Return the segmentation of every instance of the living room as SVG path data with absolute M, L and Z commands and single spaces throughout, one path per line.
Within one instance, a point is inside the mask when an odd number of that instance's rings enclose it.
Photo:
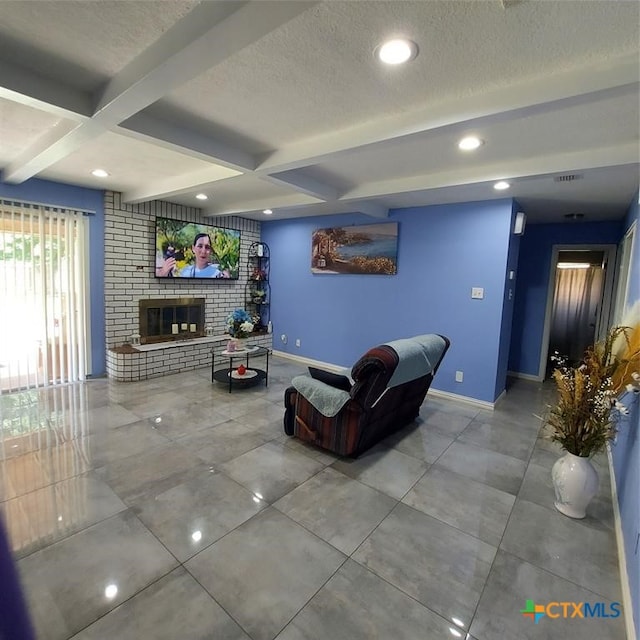
M 404 3 L 406 14 L 385 2 L 368 16 L 347 3 L 273 3 L 302 5 L 270 12 L 249 2 L 242 16 L 220 2 L 218 20 L 239 44 L 197 24 L 193 3 L 163 3 L 167 11 L 150 19 L 141 3 L 132 3 L 125 20 L 116 3 L 102 3 L 104 25 L 80 2 L 76 18 L 38 3 L 39 15 L 3 2 L 1 39 L 11 70 L 1 82 L 2 132 L 0 199 L 9 207 L 32 203 L 87 212 L 90 380 L 50 391 L 71 404 L 72 386 L 83 400 L 72 412 L 81 428 L 78 443 L 97 437 L 92 428 L 105 427 L 89 449 L 73 447 L 74 473 L 6 498 L 3 509 L 16 513 L 23 497 L 85 477 L 110 496 L 113 510 L 25 543 L 23 562 L 125 510 L 128 515 L 187 484 L 189 502 L 197 493 L 189 465 L 225 484 L 241 476 L 221 450 L 242 458 L 265 446 L 265 459 L 275 460 L 277 446 L 306 470 L 286 491 L 317 477 L 336 483 L 358 466 L 282 441 L 283 389 L 310 364 L 350 368 L 370 346 L 427 332 L 445 334 L 452 342 L 428 394 L 419 433 L 433 426 L 442 448 L 410 455 L 407 443 L 387 442 L 389 457 L 411 471 L 405 493 L 424 477 L 454 474 L 444 446 L 462 449 L 475 426 L 491 424 L 504 435 L 500 456 L 520 421 L 528 438 L 523 461 L 502 461 L 519 468 L 516 486 L 491 486 L 499 495 L 473 485 L 488 504 L 505 507 L 497 519 L 506 531 L 509 508 L 550 498 L 542 489 L 534 500 L 527 484 L 551 454 L 538 441 L 533 411 L 541 410 L 549 292 L 553 287 L 556 247 L 619 246 L 639 223 L 637 5 L 623 2 L 618 14 L 599 2 L 572 9 L 555 2 L 546 17 L 530 2 L 484 2 L 465 15 L 445 2 L 430 16 L 424 3 Z M 267 387 L 225 395 L 209 379 L 211 344 L 184 348 L 184 354 L 133 365 L 125 353 L 121 376 L 114 353 L 139 333 L 140 299 L 205 298 L 205 324 L 222 337 L 229 312 L 244 307 L 248 247 L 259 240 L 270 248 L 270 332 L 255 339 L 274 350 L 275 369 Z M 241 244 L 241 279 L 198 281 L 156 278 L 155 224 L 158 216 L 238 230 Z M 637 552 L 640 454 L 637 397 L 635 407 L 611 448 L 611 475 L 617 486 L 617 499 L 607 498 L 607 517 L 580 525 L 585 541 L 590 526 L 618 534 L 628 635 L 640 597 Z M 319 274 L 312 271 L 312 236 L 315 229 L 389 222 L 398 223 L 396 275 Z M 461 75 L 451 84 L 420 66 L 378 76 L 371 51 L 363 63 L 357 44 L 397 17 L 420 43 L 415 65 L 423 65 L 429 49 L 423 31 L 439 38 L 450 31 L 470 45 L 452 65 Z M 170 424 L 176 439 L 196 437 L 203 451 L 176 460 L 171 477 L 156 474 L 157 491 L 135 476 L 133 458 L 125 469 L 123 453 L 129 445 L 132 458 L 162 447 Z M 466 598 L 460 633 L 477 631 L 477 640 L 501 635 L 487 620 L 496 608 L 481 599 L 503 576 L 488 565 L 481 586 Z M 117 614 L 173 565 L 167 564 L 87 617 L 74 619 L 53 635 L 70 638 L 113 609 Z M 620 317 L 640 301 L 640 247 L 636 230 Z M 159 48 L 155 68 L 135 69 L 157 40 L 184 17 L 181 52 Z M 301 44 L 329 37 L 345 60 L 359 60 L 346 82 L 338 55 L 323 63 Z M 375 486 L 377 508 L 405 508 L 391 480 Z M 557 589 L 579 584 L 575 599 L 603 593 L 568 571 Z M 457 140 L 470 131 L 483 134 L 478 156 L 458 152 Z M 232 616 L 250 637 L 262 637 L 259 624 L 246 610 Z M 296 634 L 285 606 L 270 637 Z M 209 72 L 216 77 L 176 98 L 177 87 Z M 39 43 L 30 29 L 46 29 L 58 27 L 53 44 Z M 218 434 L 215 446 L 189 425 L 192 421 Z M 540 25 L 540 42 L 520 50 L 533 25 Z M 190 554 L 165 541 L 185 571 Z M 209 60 L 197 49 L 194 28 L 207 40 Z M 258 506 L 270 508 L 286 495 L 278 489 Z M 89 173 L 109 160 L 107 181 Z M 534 632 L 505 622 L 505 629 L 529 638 Z M 485 37 L 473 36 L 472 17 L 485 27 Z M 386 576 L 405 597 L 425 601 Z M 553 570 L 524 557 L 540 576 Z M 493 190 L 498 177 L 512 183 L 506 192 Z M 207 118 L 205 105 L 215 104 L 221 119 Z M 513 233 L 520 213 L 526 214 L 524 233 Z M 507 553 L 501 547 L 495 567 L 514 550 L 515 533 Z M 47 55 L 53 68 L 45 83 L 42 59 Z M 568 46 L 563 40 L 576 24 L 578 37 Z M 439 617 L 457 617 L 429 600 Z M 148 526 L 160 540 L 165 522 Z M 253 61 L 273 58 L 279 63 L 253 67 Z M 104 66 L 97 54 L 104 49 L 113 56 Z M 541 512 L 556 529 L 552 508 Z M 622 637 L 602 624 L 599 634 Z M 290 473 L 274 463 L 273 476 Z M 499 52 L 488 45 L 491 40 L 504 42 Z M 414 494 L 411 508 L 426 509 Z M 487 544 L 500 547 L 495 530 Z M 350 557 L 340 578 L 356 565 Z M 162 467 L 160 456 L 144 469 Z M 449 27 L 431 32 L 440 19 Z M 159 59 L 176 64 L 169 73 Z

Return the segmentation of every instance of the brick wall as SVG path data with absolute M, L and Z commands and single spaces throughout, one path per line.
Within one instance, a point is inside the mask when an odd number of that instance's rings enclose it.
M 105 326 L 108 376 L 120 379 L 142 379 L 163 374 L 157 360 L 161 358 L 160 352 L 153 352 L 125 357 L 116 357 L 108 351 L 129 342 L 131 335 L 139 333 L 138 316 L 138 301 L 142 299 L 159 298 L 205 297 L 205 325 L 213 325 L 215 335 L 224 333 L 226 317 L 234 308 L 244 308 L 244 293 L 247 275 L 247 256 L 250 243 L 260 240 L 260 222 L 237 217 L 203 218 L 200 209 L 159 201 L 136 204 L 123 204 L 119 192 L 105 192 L 105 237 L 104 258 Z M 155 216 L 236 229 L 241 232 L 240 280 L 226 280 L 220 279 L 201 281 L 180 278 L 163 280 L 155 278 Z M 210 346 L 202 345 L 192 353 L 196 345 L 180 354 L 178 346 L 171 348 L 171 358 L 176 360 L 178 370 L 201 367 L 209 361 Z M 251 341 L 271 348 L 271 336 L 264 336 Z M 120 376 L 121 365 L 127 369 L 127 376 Z

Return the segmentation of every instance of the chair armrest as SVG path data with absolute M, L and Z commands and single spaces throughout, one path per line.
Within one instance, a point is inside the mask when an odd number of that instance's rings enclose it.
M 350 394 L 344 390 L 338 389 L 313 378 L 306 376 L 296 376 L 291 383 L 296 390 L 317 410 L 323 415 L 327 417 L 334 417 L 351 398 Z
M 314 367 L 308 366 L 309 372 L 312 378 L 320 381 L 333 387 L 349 392 L 352 386 L 352 382 L 347 375 L 342 374 L 338 374 Z

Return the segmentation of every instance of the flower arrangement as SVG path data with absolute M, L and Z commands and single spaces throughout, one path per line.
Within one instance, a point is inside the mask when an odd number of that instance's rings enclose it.
M 558 365 L 553 374 L 558 393 L 558 401 L 549 411 L 545 421 L 551 431 L 549 438 L 558 443 L 569 453 L 582 457 L 590 457 L 603 450 L 607 442 L 613 439 L 616 433 L 616 423 L 619 416 L 628 413 L 626 408 L 617 397 L 624 391 L 636 391 L 640 386 L 640 377 L 637 372 L 640 350 L 628 338 L 635 331 L 629 327 L 618 326 L 611 329 L 603 340 L 597 342 L 586 350 L 583 361 L 576 367 L 567 366 L 566 358 L 557 354 L 552 357 Z
M 254 328 L 254 323 L 252 317 L 243 309 L 236 309 L 228 315 L 226 323 L 228 332 L 232 337 L 241 339 L 246 338 L 251 334 Z
M 250 279 L 256 281 L 263 281 L 267 279 L 266 271 L 257 267 L 256 266 L 253 270 L 252 274 Z

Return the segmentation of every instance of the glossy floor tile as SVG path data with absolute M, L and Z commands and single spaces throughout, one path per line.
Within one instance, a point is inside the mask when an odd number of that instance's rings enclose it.
M 407 506 L 399 504 L 371 535 L 363 543 L 353 555 L 353 559 L 448 620 L 460 620 L 462 628 L 468 628 L 486 580 L 497 549 L 486 543 Z
M 211 380 L 208 368 L 131 384 L 104 380 L 0 396 L 0 507 L 34 623 L 40 640 L 177 640 L 332 640 L 389 639 L 414 640 L 625 639 L 607 457 L 596 460 L 601 486 L 583 521 L 573 521 L 554 510 L 550 470 L 559 454 L 558 446 L 540 437 L 540 415 L 554 388 L 516 380 L 494 411 L 429 393 L 416 421 L 356 459 L 345 459 L 283 435 L 284 389 L 307 368 L 276 356 L 270 363 L 270 384 L 232 392 Z M 536 624 L 521 613 L 527 602 L 594 602 L 622 615 L 587 620 L 544 617 Z
M 561 578 L 503 551 L 499 551 L 495 560 L 471 627 L 471 632 L 475 638 L 486 640 L 503 640 L 507 638 L 516 638 L 526 640 L 581 640 L 587 639 L 617 640 L 626 638 L 622 617 L 584 617 L 584 604 L 581 609 L 583 616 L 576 615 L 572 604 L 564 608 L 557 606 L 550 610 L 554 618 L 544 615 L 536 622 L 518 613 L 525 608 L 524 604 L 528 599 L 538 604 L 557 603 L 591 603 L 603 602 L 602 596 L 582 588 L 570 581 Z M 603 610 L 609 613 L 615 613 L 610 600 L 605 600 Z
M 344 562 L 346 557 L 336 549 L 271 507 L 247 522 L 187 562 L 186 567 L 236 621 L 256 640 L 266 640 L 274 637 L 326 582 Z
M 449 471 L 433 466 L 414 486 L 403 499 L 402 502 L 495 546 L 500 542 L 515 500 L 515 496 Z
M 451 629 L 457 630 L 454 625 L 352 560 L 348 560 L 318 593 L 278 636 L 277 640 L 297 640 L 301 638 L 312 640 L 370 640 L 375 637 L 399 640 L 415 640 L 421 638 L 452 638 Z
M 395 500 L 328 467 L 276 502 L 274 506 L 289 517 L 348 555 L 352 553 L 373 530 L 389 513 L 396 504 Z
M 527 463 L 515 457 L 496 452 L 474 444 L 469 444 L 456 440 L 437 461 L 437 465 L 448 470 L 471 478 L 500 490 L 517 495 L 526 469 Z

